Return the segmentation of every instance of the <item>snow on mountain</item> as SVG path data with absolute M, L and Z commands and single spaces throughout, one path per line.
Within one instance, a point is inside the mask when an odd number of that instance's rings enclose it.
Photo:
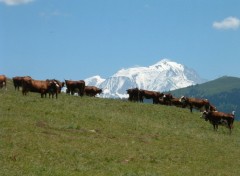
M 101 83 L 105 81 L 105 80 L 107 80 L 102 78 L 98 75 L 91 77 L 84 80 L 87 85 L 91 85 L 94 86 L 99 87 Z
M 167 59 L 163 59 L 155 64 L 147 67 L 136 67 L 124 69 L 120 70 L 112 76 L 106 79 L 101 78 L 100 76 L 96 76 L 86 79 L 85 78 L 86 85 L 90 85 L 102 88 L 104 93 L 100 95 L 100 97 L 107 98 L 128 98 L 128 94 L 126 94 L 126 90 L 130 88 L 136 88 L 155 91 L 160 91 L 160 92 L 172 90 L 185 87 L 192 85 L 198 84 L 204 82 L 204 80 L 198 76 L 198 75 L 194 70 L 190 69 L 183 65 L 172 61 Z

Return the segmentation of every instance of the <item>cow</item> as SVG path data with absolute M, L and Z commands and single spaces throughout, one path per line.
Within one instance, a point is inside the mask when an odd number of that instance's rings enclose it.
M 2 89 L 4 86 L 6 90 L 7 83 L 7 79 L 5 75 L 0 75 L 0 88 Z
M 140 102 L 144 102 L 143 101 L 144 98 L 149 99 L 153 99 L 153 104 L 158 104 L 159 102 L 159 98 L 163 97 L 164 94 L 156 91 L 152 91 L 144 90 L 140 89 L 139 92 L 139 98 Z
M 61 93 L 61 90 L 64 85 L 64 83 L 59 81 L 60 80 L 52 79 L 48 79 L 45 81 L 53 83 L 49 90 L 48 91 L 49 95 L 49 99 L 51 96 L 53 99 L 54 95 L 56 95 L 56 99 L 59 93 Z
M 169 94 L 163 94 L 162 99 L 161 100 L 162 104 L 167 105 L 171 105 L 172 102 L 171 101 L 173 98 L 172 94 L 168 93 Z
M 53 95 L 56 94 L 56 100 L 57 98 L 58 91 L 58 87 L 56 83 L 57 82 L 50 81 L 34 80 L 27 77 L 25 77 L 22 82 L 22 91 L 23 95 L 25 95 L 29 92 L 36 92 L 41 94 L 41 98 L 46 97 L 47 93 L 51 93 L 53 99 Z
M 67 88 L 66 93 L 73 95 L 75 92 L 76 91 L 77 91 L 79 96 L 83 96 L 84 94 L 85 85 L 85 81 L 84 80 L 74 81 L 69 80 L 65 80 L 65 83 Z
M 208 121 L 212 124 L 215 131 L 218 129 L 218 125 L 222 125 L 227 127 L 228 129 L 229 127 L 230 133 L 231 134 L 233 128 L 233 124 L 235 116 L 234 113 L 235 113 L 234 111 L 231 113 L 227 113 L 215 111 L 204 111 L 202 114 L 202 118 L 203 118 L 207 121 Z
M 211 110 L 212 111 L 216 111 L 216 110 L 210 103 L 207 99 L 200 99 L 194 98 L 190 98 L 183 96 L 180 99 L 180 101 L 185 105 L 183 106 L 188 106 L 190 108 L 190 112 L 192 112 L 193 108 L 197 109 L 201 111 L 205 111 L 203 110 L 207 111 Z
M 170 101 L 172 102 L 169 104 L 177 107 L 185 108 L 187 106 L 182 102 L 181 102 L 180 98 L 173 97 Z
M 26 77 L 31 79 L 31 77 L 29 76 L 22 76 L 24 77 L 20 76 L 16 76 L 12 78 L 14 87 L 15 87 L 15 90 L 19 90 L 20 87 L 22 87 L 22 83 L 24 78 Z
M 63 82 L 58 81 L 60 80 L 52 79 L 48 79 L 45 81 L 52 81 L 56 86 L 57 87 L 57 94 L 56 94 L 56 92 L 52 91 L 49 92 L 49 97 L 52 96 L 53 97 L 54 95 L 55 93 L 57 97 L 57 95 L 58 94 L 62 93 L 61 92 L 62 88 L 63 87 L 65 83 Z
M 139 101 L 139 89 L 137 88 L 131 88 L 133 89 L 129 89 L 125 90 L 128 92 L 126 93 L 130 95 L 129 96 L 128 100 L 131 101 Z
M 99 94 L 102 93 L 102 89 L 98 88 L 94 86 L 85 86 L 84 93 L 88 96 L 90 96 L 95 97 L 97 95 L 95 94 Z

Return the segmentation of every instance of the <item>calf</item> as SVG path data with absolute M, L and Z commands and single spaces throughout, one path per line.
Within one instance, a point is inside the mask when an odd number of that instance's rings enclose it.
M 94 86 L 85 86 L 85 90 L 84 91 L 87 96 L 91 96 L 95 97 L 97 95 L 95 94 L 99 94 L 102 93 L 102 89 L 100 89 Z
M 233 128 L 233 124 L 235 115 L 234 114 L 234 110 L 231 114 L 222 112 L 214 111 L 209 111 L 211 112 L 204 111 L 202 114 L 202 118 L 206 119 L 205 120 L 210 122 L 213 126 L 214 130 L 217 130 L 218 129 L 218 125 L 222 125 L 227 127 L 228 129 L 229 127 L 230 133 L 231 134 Z

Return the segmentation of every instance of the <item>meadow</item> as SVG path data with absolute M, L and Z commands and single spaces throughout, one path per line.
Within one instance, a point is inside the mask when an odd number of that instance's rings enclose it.
M 147 176 L 168 175 L 220 175 L 232 176 L 240 174 L 240 121 L 234 121 L 234 128 L 231 136 L 227 128 L 220 126 L 218 131 L 214 131 L 212 125 L 200 118 L 200 112 L 190 113 L 188 109 L 159 105 L 136 103 L 120 100 L 72 96 L 61 93 L 58 99 L 40 98 L 40 94 L 33 93 L 23 96 L 20 91 L 15 91 L 9 79 L 7 90 L 0 90 L 0 176 L 31 175 L 43 175 L 94 176 L 132 176 L 143 175 Z

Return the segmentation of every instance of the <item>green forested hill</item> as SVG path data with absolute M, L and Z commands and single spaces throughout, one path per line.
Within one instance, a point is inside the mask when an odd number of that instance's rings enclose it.
M 180 96 L 185 95 L 185 96 L 201 98 L 207 98 L 212 104 L 216 106 L 219 111 L 228 112 L 236 111 L 236 115 L 239 120 L 240 112 L 240 78 L 224 76 L 224 77 L 198 85 L 192 86 L 185 88 L 179 89 L 171 92 L 175 96 Z
M 119 100 L 72 96 L 64 94 L 59 95 L 59 99 L 40 98 L 39 94 L 34 93 L 24 96 L 18 91 L 13 90 L 12 82 L 8 81 L 8 90 L 0 89 L 0 176 L 32 175 L 87 176 L 108 176 L 165 175 L 183 175 L 187 176 L 198 175 L 217 175 L 238 176 L 240 172 L 240 164 L 239 160 L 240 152 L 240 122 L 234 122 L 234 128 L 231 136 L 227 128 L 220 126 L 217 132 L 213 130 L 212 125 L 200 118 L 200 112 L 189 113 L 189 110 L 175 107 L 131 102 Z

